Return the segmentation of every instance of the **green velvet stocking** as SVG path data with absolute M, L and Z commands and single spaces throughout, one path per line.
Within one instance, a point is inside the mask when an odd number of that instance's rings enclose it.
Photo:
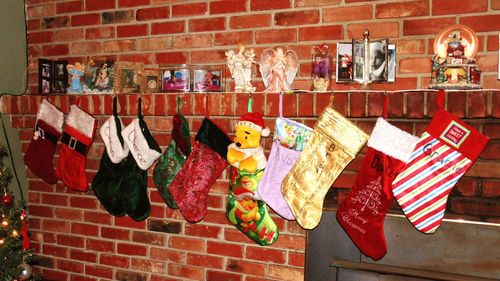
M 150 214 L 151 208 L 147 192 L 147 171 L 140 168 L 131 154 L 130 153 L 124 161 L 123 181 L 121 187 L 122 200 L 127 214 L 133 219 L 137 221 L 141 221 L 147 218 Z
M 176 174 L 177 174 L 184 164 L 187 158 L 180 150 L 177 146 L 175 140 L 172 140 L 166 151 L 160 158 L 154 170 L 153 174 L 153 178 L 156 186 L 160 195 L 168 206 L 171 208 L 177 209 L 178 208 L 177 204 L 174 199 L 170 192 L 169 187 Z

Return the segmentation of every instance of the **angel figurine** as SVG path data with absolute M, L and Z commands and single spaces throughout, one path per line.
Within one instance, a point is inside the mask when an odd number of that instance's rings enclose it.
M 298 56 L 294 51 L 290 50 L 284 52 L 282 48 L 277 48 L 277 50 L 269 49 L 265 49 L 262 54 L 260 60 L 260 70 L 265 87 L 266 87 L 265 92 L 274 92 L 291 91 L 291 85 L 298 71 Z
M 232 77 L 235 82 L 235 92 L 254 92 L 256 88 L 252 86 L 251 81 L 251 71 L 252 63 L 255 63 L 254 56 L 255 58 L 255 54 L 253 49 L 248 49 L 242 44 L 240 44 L 238 53 L 232 50 L 226 51 L 227 64 L 230 71 Z

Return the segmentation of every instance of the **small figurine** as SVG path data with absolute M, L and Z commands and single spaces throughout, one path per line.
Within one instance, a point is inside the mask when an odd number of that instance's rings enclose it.
M 233 79 L 235 82 L 235 92 L 255 92 L 256 88 L 252 86 L 251 81 L 251 68 L 253 63 L 255 63 L 255 54 L 253 49 L 248 49 L 242 44 L 240 44 L 238 53 L 232 50 L 226 51 L 227 64 L 230 71 Z
M 70 93 L 82 93 L 83 89 L 81 84 L 80 77 L 84 75 L 85 67 L 85 66 L 78 62 L 77 61 L 74 65 L 68 64 L 67 67 L 68 72 L 71 76 L 71 83 L 70 87 L 68 91 Z
M 290 91 L 292 90 L 291 85 L 298 71 L 298 56 L 294 51 L 290 50 L 284 52 L 282 48 L 277 48 L 277 50 L 269 49 L 264 50 L 259 63 L 260 67 L 260 70 L 265 87 L 266 87 L 265 92 L 275 92 Z

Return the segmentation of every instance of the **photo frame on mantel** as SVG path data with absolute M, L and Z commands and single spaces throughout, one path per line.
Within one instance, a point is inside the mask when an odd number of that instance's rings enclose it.
M 141 62 L 117 62 L 115 65 L 116 70 L 115 79 L 114 86 L 115 84 L 114 90 L 116 94 L 125 93 L 139 93 L 145 89 L 144 84 L 145 84 L 144 73 L 144 64 Z

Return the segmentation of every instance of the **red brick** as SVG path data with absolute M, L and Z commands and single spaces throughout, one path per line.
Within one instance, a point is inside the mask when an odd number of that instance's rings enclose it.
M 186 263 L 192 266 L 197 266 L 205 268 L 210 268 L 221 269 L 223 265 L 223 261 L 224 261 L 222 257 L 211 256 L 207 255 L 195 254 L 187 253 L 187 256 Z
M 161 64 L 179 64 L 186 63 L 188 60 L 188 53 L 184 52 L 171 52 L 167 53 L 157 53 L 156 56 L 156 63 Z
M 85 2 L 86 11 L 104 10 L 109 9 L 114 9 L 115 7 L 115 0 L 85 0 L 86 4 Z
M 499 36 L 497 35 L 489 35 L 491 36 L 487 36 L 487 46 L 486 51 L 498 51 L 499 45 Z M 500 1 L 499 2 L 500 4 Z
M 231 29 L 252 28 L 261 27 L 265 27 L 270 26 L 271 22 L 271 15 L 269 14 L 259 14 L 255 15 L 232 16 L 229 20 L 229 26 Z
M 232 13 L 245 12 L 246 10 L 246 0 L 218 0 L 220 1 L 210 2 L 210 14 L 217 14 Z
M 406 17 L 425 16 L 429 16 L 429 8 L 428 1 L 419 0 L 419 1 L 406 2 L 402 3 L 397 3 L 377 4 L 376 9 L 375 18 L 399 18 Z
M 168 265 L 168 269 L 169 275 L 177 276 L 185 278 L 199 280 L 203 280 L 204 273 L 203 269 L 199 268 L 194 268 L 188 265 L 184 265 L 178 264 L 169 263 Z
M 99 232 L 99 229 L 97 225 L 88 224 L 80 223 L 72 223 L 71 226 L 71 233 L 89 236 L 97 236 Z
M 74 26 L 97 25 L 100 24 L 100 15 L 95 13 L 94 14 L 90 13 L 86 13 L 88 14 L 75 15 L 71 17 L 71 25 Z
M 59 44 L 57 45 L 53 45 L 43 46 L 42 53 L 45 56 L 65 56 L 69 54 L 69 48 L 67 44 Z
M 162 19 L 169 18 L 170 14 L 170 10 L 169 7 L 153 7 L 155 8 L 150 8 L 138 9 L 136 13 L 136 17 L 137 21 L 145 21 L 149 20 Z
M 37 18 L 41 18 L 53 16 L 56 14 L 56 6 L 53 2 L 48 4 L 40 5 L 37 6 L 27 7 L 27 18 L 32 19 Z
M 88 40 L 106 38 L 114 38 L 115 36 L 115 28 L 111 26 L 103 26 L 105 27 L 87 28 L 85 31 L 85 38 Z
M 114 242 L 100 240 L 92 239 L 87 239 L 86 244 L 86 249 L 101 252 L 114 252 Z
M 101 18 L 102 16 L 102 24 L 121 23 L 130 23 L 134 18 L 134 11 L 130 10 L 121 10 L 115 11 L 117 10 L 113 11 L 107 12 L 102 13 Z
M 496 203 L 496 202 L 492 200 L 488 200 L 477 198 L 450 198 L 451 211 L 460 214 L 464 214 L 482 216 L 496 216 L 500 211 L 500 205 Z
M 268 270 L 268 277 L 280 280 L 303 280 L 304 278 L 304 270 L 302 269 L 287 267 L 288 266 L 269 265 Z
M 319 23 L 320 17 L 319 10 L 308 10 L 306 11 L 298 11 L 284 12 L 276 13 L 274 16 L 275 25 L 282 26 L 304 25 L 307 24 L 315 24 Z
M 191 63 L 225 63 L 226 58 L 224 50 L 213 50 L 207 51 L 203 50 L 205 51 L 192 51 L 191 54 Z
M 305 263 L 305 254 L 303 253 L 289 252 L 288 257 L 288 264 L 294 266 L 300 267 L 304 267 Z
M 149 5 L 151 0 L 118 0 L 118 3 L 119 7 L 129 7 L 142 6 Z
M 496 181 L 484 181 L 482 184 L 482 195 L 483 197 L 492 198 L 496 198 L 500 197 L 500 182 Z
M 494 10 L 500 10 L 500 0 L 492 0 L 490 1 L 491 5 L 491 8 Z
M 181 237 L 170 237 L 168 245 L 169 245 L 169 248 L 186 250 L 189 251 L 201 252 L 204 251 L 205 247 L 205 242 L 202 240 L 193 238 Z
M 153 259 L 158 260 L 175 262 L 179 262 L 184 259 L 184 253 L 180 251 L 175 251 L 167 249 L 161 248 L 151 248 L 150 253 L 150 257 Z
M 484 149 L 479 157 L 483 159 L 498 160 L 500 160 L 500 143 L 494 142 L 495 141 L 490 141 L 487 145 L 485 149 Z
M 455 1 L 450 0 L 432 0 L 432 15 L 442 15 L 449 14 L 453 15 L 460 14 L 480 12 L 485 12 L 488 8 L 488 0 L 465 1 L 458 6 Z
M 124 240 L 128 241 L 130 238 L 130 230 L 126 229 L 120 229 L 108 227 L 102 227 L 101 230 L 101 237 L 106 238 L 108 238 L 118 240 Z
M 79 41 L 83 39 L 84 39 L 84 29 L 75 29 L 67 30 L 69 29 L 65 29 L 63 30 L 58 30 L 54 32 L 54 41 L 59 42 L 63 41 L 64 42 L 75 41 Z
M 487 94 L 483 92 L 469 92 L 471 93 L 467 93 L 467 102 L 468 106 L 467 111 L 467 116 L 471 118 L 483 117 L 487 116 L 486 112 L 487 108 Z
M 112 268 L 99 266 L 93 265 L 86 265 L 85 267 L 85 271 L 86 275 L 88 275 L 106 278 L 107 279 L 113 279 L 113 270 Z
M 97 207 L 97 199 L 95 198 L 86 197 L 76 196 L 72 196 L 70 199 L 70 205 L 71 207 L 89 209 L 96 209 Z
M 170 21 L 172 22 L 152 23 L 151 26 L 151 33 L 152 35 L 161 34 L 169 34 L 180 33 L 184 33 L 185 29 L 185 21 Z
M 381 117 L 383 117 L 384 99 L 384 93 L 378 93 L 380 92 L 376 93 L 368 93 L 368 102 L 367 100 L 368 108 L 368 116 Z
M 75 249 L 71 249 L 70 252 L 70 259 L 74 260 L 90 262 L 95 263 L 97 260 L 97 254 L 94 252 L 83 251 L 81 250 Z
M 68 256 L 68 248 L 66 247 L 62 247 L 46 244 L 43 245 L 42 253 L 45 255 L 53 256 L 58 257 L 67 258 Z
M 132 37 L 143 36 L 147 35 L 148 31 L 148 25 L 146 24 L 141 24 L 137 25 L 131 25 L 117 26 L 117 37 Z
M 83 1 L 79 0 L 80 1 L 76 1 L 57 3 L 56 6 L 56 13 L 59 14 L 75 12 L 82 11 L 83 9 Z
M 122 52 L 131 51 L 136 49 L 136 41 L 134 40 L 115 40 L 111 41 L 108 41 L 104 42 L 103 46 L 104 52 Z
M 208 7 L 207 3 L 189 3 L 191 4 L 173 5 L 172 8 L 172 17 L 192 16 L 197 15 L 206 15 L 208 12 Z
M 423 58 L 410 58 L 400 59 L 399 62 L 399 73 L 430 73 L 432 65 L 430 58 L 425 57 Z
M 447 110 L 459 118 L 463 118 L 465 116 L 466 102 L 466 97 L 465 93 L 461 92 L 448 92 L 447 95 Z
M 175 39 L 173 46 L 175 48 L 197 48 L 208 47 L 212 46 L 213 39 L 211 34 L 191 34 L 189 35 L 184 35 L 176 36 Z
M 218 226 L 214 226 L 195 224 L 190 224 L 185 226 L 185 234 L 191 236 L 207 237 L 212 238 L 218 238 L 222 229 Z
M 262 0 L 251 0 L 250 5 L 250 7 L 252 11 L 265 10 L 270 10 L 285 9 L 290 8 L 292 7 L 290 1 L 291 0 L 276 0 L 272 1 Z
M 99 224 L 110 225 L 111 223 L 112 218 L 110 217 L 108 213 L 100 212 L 89 211 L 85 211 L 84 215 L 84 219 L 86 223 L 87 222 Z
M 347 30 L 348 34 L 348 38 L 363 38 L 363 33 L 365 29 L 369 29 L 370 34 L 370 38 L 397 38 L 399 35 L 399 22 L 370 22 L 372 23 L 350 24 L 348 25 Z
M 365 20 L 372 19 L 372 5 L 359 5 L 361 6 L 343 7 L 327 8 L 323 9 L 323 16 L 322 18 L 323 22 L 340 22 L 361 20 Z
M 214 39 L 214 43 L 216 46 L 223 45 L 237 45 L 241 43 L 242 44 L 252 44 L 253 42 L 253 32 L 251 31 L 242 31 L 238 32 L 234 32 L 216 33 Z
M 160 273 L 165 273 L 165 264 L 162 262 L 153 261 L 141 259 L 137 259 L 133 258 L 131 262 L 131 269 L 136 270 L 143 272 Z
M 128 268 L 130 264 L 130 259 L 127 257 L 123 257 L 115 255 L 111 255 L 101 254 L 100 257 L 99 263 L 103 265 L 106 265 L 114 267 L 123 268 Z
M 477 196 L 479 193 L 479 189 L 478 184 L 476 180 L 465 177 L 462 177 L 457 183 L 452 191 L 453 193 L 456 192 L 460 194 L 462 196 L 468 197 Z
M 302 7 L 317 6 L 336 5 L 341 3 L 341 0 L 296 0 L 295 3 L 295 7 Z
M 418 92 L 408 92 L 410 93 L 406 93 L 407 105 L 407 114 L 406 114 L 408 118 L 422 118 L 424 113 L 423 111 L 424 107 L 424 93 Z
M 500 118 L 500 93 L 498 92 L 492 92 L 492 111 L 491 116 L 495 118 Z
M 54 208 L 52 207 L 47 206 L 31 205 L 30 207 L 30 211 L 31 215 L 39 217 L 43 217 L 52 218 L 54 215 Z
M 403 36 L 413 35 L 417 35 L 436 34 L 446 27 L 450 25 L 455 24 L 455 17 L 451 18 L 432 18 L 428 19 L 408 20 L 403 21 Z
M 82 237 L 78 237 L 76 236 L 59 234 L 57 237 L 57 244 L 71 247 L 82 248 L 84 245 L 84 240 Z
M 27 23 L 27 29 L 28 33 L 36 30 L 40 29 L 41 25 L 41 23 L 39 19 L 34 19 L 36 20 L 28 20 Z
M 57 28 L 68 27 L 69 21 L 69 17 L 67 16 L 62 16 L 60 17 L 56 17 L 44 18 L 42 22 L 42 28 L 46 29 Z
M 219 17 L 215 18 L 209 18 L 193 19 L 189 20 L 189 31 L 192 32 L 210 31 L 225 30 L 225 18 L 223 17 Z
M 296 40 L 296 29 L 275 29 L 271 30 L 260 30 L 255 32 L 255 40 L 257 44 L 279 43 L 290 42 L 295 42 Z
M 247 259 L 256 260 L 263 262 L 267 262 L 283 264 L 286 260 L 286 252 L 281 250 L 270 249 L 259 247 L 251 246 L 247 246 L 246 252 L 246 256 L 245 256 Z
M 82 211 L 80 210 L 65 208 L 56 208 L 55 211 L 55 218 L 63 219 L 68 220 L 80 220 L 83 218 Z M 31 208 L 30 206 L 30 210 L 31 212 Z
M 230 273 L 225 271 L 219 271 L 207 270 L 206 279 L 204 280 L 209 281 L 218 281 L 222 280 L 227 281 L 241 281 L 243 277 L 239 274 Z M 244 279 L 248 281 L 248 278 Z
M 366 100 L 366 94 L 364 93 L 351 93 L 350 96 L 350 117 L 361 117 L 366 116 L 365 110 Z
M 42 272 L 42 274 L 46 281 L 47 280 L 67 280 L 69 274 L 65 272 L 56 271 L 51 269 L 44 268 Z
M 32 32 L 28 33 L 28 44 L 32 44 L 47 43 L 52 42 L 54 37 L 54 33 L 50 31 L 45 31 L 41 32 Z
M 331 26 L 309 27 L 303 27 L 299 28 L 299 41 L 310 41 L 331 40 L 341 40 L 343 37 L 343 29 L 342 25 L 329 25 Z
M 243 246 L 240 245 L 224 243 L 211 241 L 207 241 L 207 253 L 212 254 L 218 255 L 227 256 L 238 258 L 242 258 L 243 256 Z
M 484 123 L 483 126 L 483 130 L 482 132 L 491 139 L 500 139 L 500 124 L 496 123 Z
M 266 274 L 266 264 L 262 263 L 250 262 L 242 260 L 228 259 L 226 267 L 226 271 L 230 271 L 237 272 L 243 274 L 248 274 L 260 276 L 265 276 Z

